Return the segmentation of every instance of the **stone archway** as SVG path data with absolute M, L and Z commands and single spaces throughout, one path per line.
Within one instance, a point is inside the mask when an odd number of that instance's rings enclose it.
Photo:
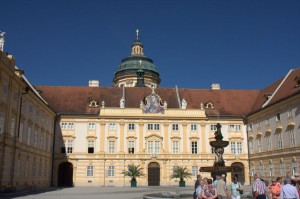
M 73 186 L 73 167 L 72 163 L 68 162 L 64 162 L 60 164 L 58 170 L 58 186 L 62 186 L 67 187 Z
M 236 176 L 237 177 L 238 177 L 240 183 L 243 184 L 245 183 L 245 173 L 244 164 L 239 162 L 234 162 L 234 164 L 233 162 L 231 166 L 232 168 L 232 178 Z
M 155 162 L 151 162 L 150 164 L 149 162 L 148 169 L 148 186 L 160 186 L 160 168 L 159 164 Z

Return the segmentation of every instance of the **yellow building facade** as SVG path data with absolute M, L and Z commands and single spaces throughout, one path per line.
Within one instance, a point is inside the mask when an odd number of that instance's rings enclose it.
M 55 112 L 51 110 L 46 102 L 28 81 L 21 70 L 16 67 L 14 58 L 0 50 L 0 184 L 1 190 L 7 187 L 18 189 L 49 187 L 51 184 L 52 154 L 52 149 L 54 133 L 54 124 Z

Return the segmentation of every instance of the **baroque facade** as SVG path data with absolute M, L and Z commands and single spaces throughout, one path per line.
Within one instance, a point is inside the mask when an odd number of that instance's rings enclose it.
M 252 112 L 247 116 L 248 124 L 248 131 L 250 155 L 250 171 L 252 177 L 254 173 L 259 173 L 265 179 L 269 179 L 281 176 L 285 176 L 288 171 L 293 175 L 299 173 L 300 153 L 300 81 L 300 68 L 294 70 L 290 70 L 286 76 L 261 91 Z
M 0 50 L 0 185 L 1 189 L 5 186 L 15 187 L 17 189 L 22 189 L 30 187 L 49 187 L 51 183 L 52 153 L 52 148 L 54 133 L 54 124 L 55 112 L 49 108 L 48 104 L 28 81 L 21 70 L 16 67 L 14 58 Z

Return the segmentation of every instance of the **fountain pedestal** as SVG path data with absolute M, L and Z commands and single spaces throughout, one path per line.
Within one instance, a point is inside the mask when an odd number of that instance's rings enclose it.
M 224 148 L 228 146 L 229 145 L 229 141 L 223 141 L 223 137 L 221 131 L 221 126 L 218 122 L 217 126 L 217 130 L 215 132 L 215 140 L 210 142 L 211 147 L 214 147 L 215 159 L 214 163 L 212 167 L 202 167 L 200 168 L 200 172 L 210 172 L 212 177 L 215 179 L 216 177 L 216 175 L 220 175 L 225 174 L 225 176 L 227 176 L 227 172 L 231 172 L 232 171 L 232 167 L 228 166 L 225 166 L 225 163 L 223 157 L 224 152 Z

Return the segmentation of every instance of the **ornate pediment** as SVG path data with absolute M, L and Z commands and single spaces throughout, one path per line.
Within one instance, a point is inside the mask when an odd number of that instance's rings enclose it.
M 142 100 L 140 106 L 142 109 L 144 114 L 145 113 L 155 114 L 159 113 L 164 114 L 165 108 L 161 99 L 159 95 L 157 95 L 154 91 L 154 89 L 152 89 L 152 93 L 148 96 L 145 98 L 144 103 Z

